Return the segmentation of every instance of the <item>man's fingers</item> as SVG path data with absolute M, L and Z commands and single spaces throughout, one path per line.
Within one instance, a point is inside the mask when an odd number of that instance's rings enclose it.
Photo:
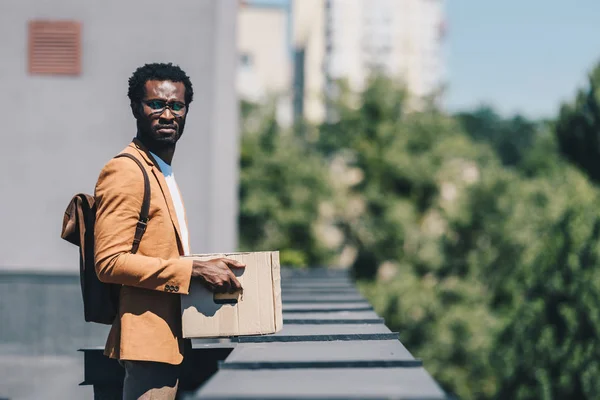
M 243 268 L 246 266 L 245 264 L 235 260 L 225 258 L 223 259 L 222 259 L 228 266 L 238 268 Z
M 230 278 L 230 281 L 231 285 L 229 291 L 229 293 L 234 293 L 242 290 L 242 288 L 241 284 L 233 274 L 232 275 Z
M 231 285 L 230 281 L 226 280 L 225 280 L 220 284 L 215 286 L 215 292 L 218 293 L 226 293 L 230 291 L 231 289 Z

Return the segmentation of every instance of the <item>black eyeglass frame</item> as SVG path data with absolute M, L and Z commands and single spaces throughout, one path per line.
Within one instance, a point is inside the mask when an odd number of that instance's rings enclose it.
M 181 116 L 185 115 L 187 111 L 187 106 L 185 103 L 177 101 L 167 101 L 160 99 L 149 99 L 147 100 L 142 100 L 142 103 L 148 106 L 152 110 L 150 114 L 153 115 L 161 115 L 168 107 L 174 115 Z M 153 103 L 151 102 L 156 102 L 164 105 L 160 108 L 154 108 L 148 103 Z M 173 108 L 174 105 L 181 105 L 182 109 L 178 111 Z

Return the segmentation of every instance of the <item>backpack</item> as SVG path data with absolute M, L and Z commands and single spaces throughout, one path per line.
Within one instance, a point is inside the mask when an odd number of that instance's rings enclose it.
M 79 247 L 80 282 L 83 300 L 85 321 L 111 325 L 118 314 L 119 294 L 121 285 L 101 282 L 96 273 L 94 251 L 94 228 L 96 216 L 96 206 L 94 197 L 80 192 L 74 196 L 67 207 L 63 219 L 61 238 Z M 142 171 L 144 179 L 144 196 L 139 218 L 136 229 L 131 253 L 136 253 L 147 226 L 151 194 L 148 175 L 140 161 L 131 154 L 121 153 L 114 158 L 126 157 L 135 161 Z

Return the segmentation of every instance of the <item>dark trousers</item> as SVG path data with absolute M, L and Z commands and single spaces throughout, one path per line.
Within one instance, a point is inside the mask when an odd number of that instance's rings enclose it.
M 119 362 L 125 369 L 125 376 L 123 390 L 123 400 L 175 400 L 179 383 L 180 365 L 173 365 L 164 363 L 144 361 L 131 361 L 123 360 Z

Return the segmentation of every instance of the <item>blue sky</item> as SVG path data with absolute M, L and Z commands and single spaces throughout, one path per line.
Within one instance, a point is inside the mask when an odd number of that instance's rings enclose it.
M 481 104 L 491 105 L 503 114 L 521 113 L 530 117 L 550 117 L 556 113 L 562 101 L 571 99 L 578 87 L 584 84 L 587 73 L 600 58 L 600 0 L 446 0 L 446 12 L 449 29 L 446 41 L 446 57 L 448 90 L 445 100 L 446 107 L 450 110 L 469 109 Z M 285 3 L 289 0 L 253 0 L 257 2 L 276 4 Z
M 520 112 L 532 117 L 551 116 L 556 113 L 561 101 L 571 99 L 578 87 L 584 84 L 588 72 L 600 58 L 600 0 L 511 0 L 493 1 L 471 0 L 448 0 L 446 8 L 449 31 L 446 44 L 449 91 L 445 102 L 449 109 L 462 109 L 486 102 L 505 114 Z

